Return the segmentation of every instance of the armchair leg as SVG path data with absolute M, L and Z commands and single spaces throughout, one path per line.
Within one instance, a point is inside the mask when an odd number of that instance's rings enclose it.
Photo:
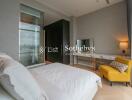
M 111 81 L 110 83 L 111 87 L 113 84 Z
M 130 87 L 132 87 L 131 81 L 130 83 L 129 81 Z
M 128 82 L 126 82 L 126 86 L 128 87 Z

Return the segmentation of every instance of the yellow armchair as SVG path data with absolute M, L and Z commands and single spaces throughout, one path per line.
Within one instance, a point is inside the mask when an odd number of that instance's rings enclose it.
M 99 66 L 99 70 L 101 77 L 103 77 L 107 79 L 111 82 L 111 86 L 112 86 L 112 82 L 125 82 L 127 86 L 129 82 L 130 84 L 131 80 L 131 73 L 132 61 L 124 58 L 122 57 L 116 57 L 115 61 L 117 61 L 124 64 L 128 65 L 128 67 L 127 71 L 126 71 L 122 73 L 120 72 L 116 69 L 111 67 L 112 66 L 106 65 L 101 65 Z

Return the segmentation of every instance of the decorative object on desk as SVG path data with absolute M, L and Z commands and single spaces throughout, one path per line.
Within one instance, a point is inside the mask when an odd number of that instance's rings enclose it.
M 128 48 L 128 41 L 120 41 L 119 45 L 121 50 L 122 50 L 123 55 L 126 56 L 126 52 Z

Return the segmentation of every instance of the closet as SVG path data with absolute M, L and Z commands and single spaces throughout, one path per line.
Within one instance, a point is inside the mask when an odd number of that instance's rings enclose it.
M 66 64 L 69 64 L 70 62 L 70 60 L 69 51 L 67 51 L 66 46 L 68 47 L 70 42 L 69 38 L 70 40 L 69 32 L 70 34 L 69 25 L 69 21 L 64 20 L 60 20 L 58 21 L 53 23 L 45 27 L 45 38 L 46 42 L 45 40 L 46 51 L 45 58 L 46 56 L 46 61 L 54 62 L 58 62 Z

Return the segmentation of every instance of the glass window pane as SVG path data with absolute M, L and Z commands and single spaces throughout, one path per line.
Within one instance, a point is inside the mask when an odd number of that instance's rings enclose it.
M 22 7 L 21 12 L 22 10 L 21 15 L 19 26 L 19 52 L 20 62 L 26 66 L 42 63 L 43 63 L 44 59 L 43 54 L 39 52 L 40 47 L 43 47 L 44 45 L 44 38 L 40 38 L 44 36 L 43 30 L 41 26 L 43 23 L 43 16 L 42 12 L 39 11 L 23 5 L 21 5 Z M 41 21 L 41 25 L 40 23 Z M 34 14 L 36 15 L 33 15 Z

